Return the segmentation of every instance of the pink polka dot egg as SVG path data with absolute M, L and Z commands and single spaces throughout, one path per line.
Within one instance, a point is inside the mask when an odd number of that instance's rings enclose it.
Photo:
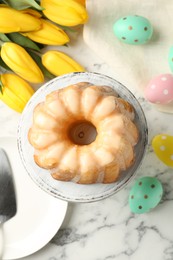
M 159 104 L 167 104 L 173 101 L 173 75 L 171 74 L 162 74 L 152 79 L 149 83 L 145 90 L 145 96 L 148 101 L 152 103 Z

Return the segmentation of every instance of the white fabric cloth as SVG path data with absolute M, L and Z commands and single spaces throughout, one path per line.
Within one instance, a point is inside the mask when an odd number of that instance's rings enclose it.
M 125 1 L 119 0 L 87 0 L 87 8 L 89 15 L 89 21 L 84 27 L 84 40 L 89 47 L 109 65 L 115 73 L 115 78 L 131 90 L 136 89 L 140 91 L 144 96 L 144 90 L 151 79 L 160 74 L 171 73 L 168 61 L 168 55 L 170 47 L 173 45 L 173 2 L 169 0 L 145 0 L 141 1 L 137 0 L 129 0 Z M 152 38 L 147 44 L 141 45 L 130 45 L 120 42 L 113 33 L 113 23 L 123 16 L 132 15 L 134 14 L 148 18 L 152 25 L 153 25 L 154 31 Z M 155 106 L 161 111 L 173 113 L 173 101 L 172 104 Z

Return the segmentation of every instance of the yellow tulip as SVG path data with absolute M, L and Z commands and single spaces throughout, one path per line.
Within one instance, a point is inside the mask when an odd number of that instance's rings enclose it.
M 42 16 L 43 15 L 39 12 L 33 9 L 29 8 L 25 9 L 19 11 L 25 14 L 29 14 L 38 18 L 41 18 Z
M 84 71 L 84 68 L 75 61 L 70 57 L 63 53 L 58 51 L 47 51 L 46 53 L 42 55 L 42 61 L 43 65 L 47 68 L 47 70 L 53 74 L 53 75 L 58 76 L 68 73 L 73 72 L 80 72 Z
M 0 32 L 3 33 L 19 32 L 23 32 L 37 30 L 41 27 L 41 20 L 36 17 L 28 13 L 24 13 L 22 12 L 9 7 L 4 6 L 0 6 Z
M 2 45 L 1 50 L 1 57 L 2 59 L 6 64 L 9 68 L 21 77 L 30 82 L 35 83 L 40 83 L 44 81 L 44 77 L 42 72 L 38 66 L 28 53 L 26 51 L 24 48 L 12 42 L 7 42 Z
M 26 36 L 30 39 L 36 42 L 49 45 L 63 45 L 70 41 L 68 36 L 62 29 L 48 21 L 48 20 L 41 19 L 42 23 L 42 28 L 36 31 L 33 31 L 22 34 Z
M 77 2 L 83 5 L 84 7 L 86 4 L 86 0 L 74 0 Z
M 88 17 L 87 12 L 85 8 L 82 4 L 80 4 L 74 0 L 41 0 L 41 5 L 44 9 L 43 12 L 46 17 L 56 23 L 65 26 L 75 26 L 80 24 L 84 24 L 87 20 Z
M 1 100 L 8 106 L 14 110 L 20 113 L 22 112 L 25 106 L 31 97 L 34 93 L 34 91 L 30 85 L 24 80 L 18 76 L 14 74 L 2 74 L 0 77 L 1 78 L 2 90 L 3 93 L 0 92 L 0 100 Z

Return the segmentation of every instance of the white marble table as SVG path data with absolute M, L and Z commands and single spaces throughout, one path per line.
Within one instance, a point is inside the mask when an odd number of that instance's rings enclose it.
M 138 170 L 137 177 L 146 176 L 155 176 L 162 182 L 164 189 L 164 194 L 162 202 L 150 213 L 139 215 L 132 214 L 129 209 L 128 202 L 129 191 L 134 181 L 133 181 L 125 188 L 118 193 L 108 198 L 101 201 L 87 204 L 77 204 L 69 203 L 67 213 L 61 228 L 50 242 L 44 248 L 30 256 L 21 259 L 26 260 L 121 260 L 173 260 L 173 169 L 168 168 L 159 161 L 153 152 L 150 143 L 154 135 L 162 133 L 173 134 L 173 115 L 160 113 L 155 110 L 133 89 L 134 94 L 138 97 L 146 115 L 149 131 L 149 143 L 146 156 L 143 161 L 141 168 Z M 90 50 L 85 46 L 79 34 L 77 39 L 72 41 L 69 47 L 63 47 L 59 48 L 78 60 L 89 71 L 102 73 L 114 77 L 114 72 Z M 8 135 L 15 136 L 20 115 L 7 108 L 4 104 L 0 103 L 0 136 Z

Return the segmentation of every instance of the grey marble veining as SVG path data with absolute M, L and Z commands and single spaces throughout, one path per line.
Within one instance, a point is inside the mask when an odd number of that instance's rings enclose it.
M 48 244 L 43 248 L 34 254 L 21 259 L 26 260 L 122 260 L 173 260 L 173 169 L 167 167 L 159 160 L 153 152 L 151 145 L 151 141 L 154 135 L 162 133 L 173 134 L 173 130 L 172 115 L 158 112 L 148 103 L 144 99 L 140 94 L 133 90 L 133 92 L 137 97 L 143 108 L 147 119 L 149 131 L 149 142 L 144 160 L 137 174 L 136 178 L 143 176 L 155 176 L 163 183 L 164 193 L 161 203 L 152 211 L 146 214 L 137 215 L 131 213 L 128 204 L 129 191 L 133 184 L 134 180 L 118 193 L 104 200 L 92 203 L 77 204 L 73 203 L 69 203 L 67 213 L 61 228 Z M 85 66 L 88 71 L 99 72 L 109 76 L 114 76 L 114 72 L 91 51 L 85 45 L 80 37 L 71 47 L 58 47 L 62 50 L 76 58 L 79 62 Z M 0 103 L 0 108 L 1 112 L 0 117 L 0 135 L 15 135 L 20 116 L 16 113 L 6 108 L 4 104 Z

